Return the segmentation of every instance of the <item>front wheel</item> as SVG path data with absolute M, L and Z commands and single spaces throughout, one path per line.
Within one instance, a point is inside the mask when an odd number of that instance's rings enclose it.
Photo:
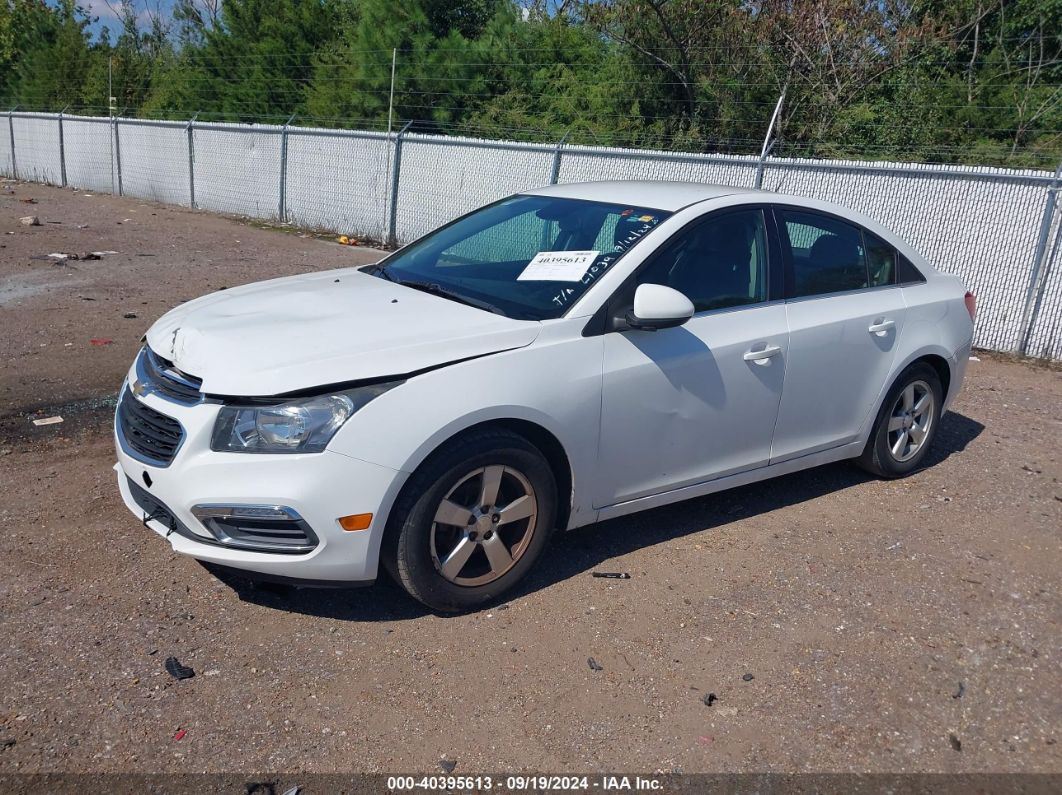
M 921 465 L 936 435 L 943 405 L 943 392 L 939 377 L 934 368 L 923 362 L 916 362 L 902 372 L 886 396 L 865 449 L 855 463 L 868 471 L 883 478 L 897 478 L 909 474 Z
M 411 478 L 397 504 L 388 531 L 382 562 L 395 579 L 415 598 L 438 611 L 454 612 L 482 605 L 508 590 L 531 568 L 548 541 L 556 516 L 556 485 L 550 466 L 537 448 L 521 436 L 502 429 L 486 429 L 469 434 L 432 455 Z

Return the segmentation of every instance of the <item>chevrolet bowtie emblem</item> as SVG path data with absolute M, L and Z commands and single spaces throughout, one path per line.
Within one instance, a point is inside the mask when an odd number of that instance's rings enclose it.
M 139 381 L 134 381 L 131 386 L 131 390 L 136 396 L 141 397 L 148 391 L 146 385 Z

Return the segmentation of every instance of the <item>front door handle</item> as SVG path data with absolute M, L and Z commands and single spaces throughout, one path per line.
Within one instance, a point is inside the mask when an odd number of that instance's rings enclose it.
M 888 319 L 884 319 L 870 325 L 868 329 L 869 333 L 879 336 L 884 336 L 887 332 L 895 327 L 895 321 Z
M 781 347 L 777 346 L 767 346 L 762 349 L 747 351 L 743 356 L 743 360 L 753 362 L 759 364 L 766 364 L 770 358 L 779 355 L 782 351 Z

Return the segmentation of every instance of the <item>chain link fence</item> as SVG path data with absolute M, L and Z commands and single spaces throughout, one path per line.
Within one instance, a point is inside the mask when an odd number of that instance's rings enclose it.
M 1057 198 L 1062 181 L 1062 164 L 1057 172 L 917 164 L 725 155 L 707 155 L 552 144 L 535 144 L 408 133 L 408 126 L 395 134 L 281 125 L 162 121 L 11 112 L 7 114 L 6 145 L 0 143 L 0 173 L 9 177 L 74 187 L 335 231 L 392 244 L 409 242 L 441 224 L 490 201 L 543 184 L 609 179 L 661 179 L 713 183 L 825 199 L 872 216 L 907 240 L 943 271 L 959 275 L 978 297 L 977 347 L 1062 360 L 1062 215 Z

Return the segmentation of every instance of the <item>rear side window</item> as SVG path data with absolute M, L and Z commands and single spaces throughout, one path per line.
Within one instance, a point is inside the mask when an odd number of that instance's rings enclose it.
M 920 284 L 926 281 L 924 276 L 912 262 L 899 253 L 897 267 L 897 283 L 901 285 Z
M 811 296 L 865 288 L 869 286 L 868 266 L 861 230 L 857 227 L 827 216 L 781 208 L 779 215 L 785 230 L 791 255 L 794 281 L 793 296 L 798 297 Z
M 870 286 L 881 286 L 892 285 L 896 283 L 897 252 L 893 247 L 869 231 L 864 230 L 864 236 L 869 274 Z

